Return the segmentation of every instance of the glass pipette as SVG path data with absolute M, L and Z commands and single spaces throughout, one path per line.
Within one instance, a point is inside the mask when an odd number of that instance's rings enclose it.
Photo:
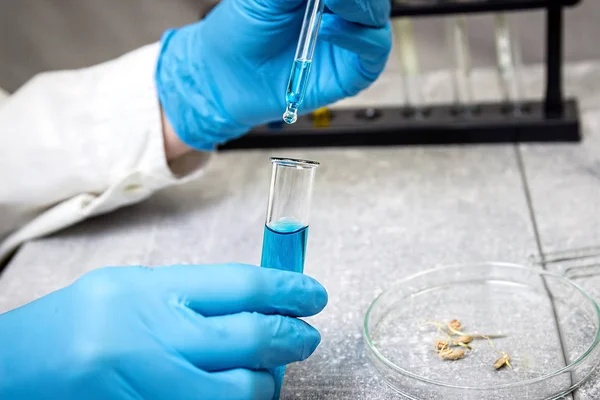
M 292 124 L 296 122 L 298 109 L 303 102 L 311 68 L 314 51 L 324 8 L 324 0 L 308 0 L 295 57 L 291 71 L 286 93 L 286 103 L 287 107 L 282 119 L 288 124 Z

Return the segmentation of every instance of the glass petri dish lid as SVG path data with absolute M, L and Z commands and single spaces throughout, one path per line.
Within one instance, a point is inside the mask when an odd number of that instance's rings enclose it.
M 390 287 L 371 304 L 365 317 L 363 331 L 368 356 L 375 369 L 396 392 L 408 399 L 483 400 L 517 399 L 522 400 L 536 400 L 557 399 L 571 392 L 589 378 L 600 362 L 600 309 L 594 299 L 575 283 L 562 276 L 537 268 L 504 263 L 480 263 L 443 267 L 429 270 L 404 279 Z M 436 349 L 435 340 L 447 341 L 456 339 L 456 335 L 448 336 L 447 323 L 456 319 L 462 323 L 461 331 L 476 337 L 469 345 L 472 350 L 457 346 L 451 348 L 465 351 L 465 357 L 455 361 L 442 358 Z M 510 365 L 496 369 L 493 363 L 505 354 L 510 355 Z M 491 336 L 490 342 L 482 336 Z

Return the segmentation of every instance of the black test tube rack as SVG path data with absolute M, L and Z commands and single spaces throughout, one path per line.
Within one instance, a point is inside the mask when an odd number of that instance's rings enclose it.
M 460 14 L 507 12 L 542 9 L 546 11 L 546 87 L 545 98 L 540 101 L 528 101 L 523 104 L 524 112 L 514 113 L 501 102 L 495 103 L 476 104 L 476 113 L 457 113 L 454 104 L 426 106 L 426 113 L 418 115 L 403 107 L 379 107 L 363 109 L 332 109 L 329 122 L 326 127 L 316 124 L 312 115 L 300 116 L 294 125 L 277 123 L 256 127 L 249 134 L 220 146 L 222 150 L 264 148 L 371 146 L 445 144 L 538 142 L 577 142 L 581 140 L 579 114 L 577 100 L 563 98 L 563 43 L 564 29 L 563 20 L 564 8 L 577 5 L 581 0 L 441 0 L 437 2 L 415 0 L 402 3 L 392 3 L 392 18 L 403 17 L 421 17 Z

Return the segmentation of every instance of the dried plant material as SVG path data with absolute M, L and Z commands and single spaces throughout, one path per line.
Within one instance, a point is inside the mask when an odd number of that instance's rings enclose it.
M 457 360 L 461 359 L 465 357 L 465 351 L 461 349 L 456 349 L 446 348 L 446 349 L 440 352 L 439 351 L 439 355 L 442 359 L 449 360 Z
M 504 334 L 489 335 L 475 334 L 471 334 L 473 335 L 469 335 L 475 340 L 476 339 L 484 339 L 489 340 L 494 339 L 505 338 L 508 336 Z
M 453 340 L 453 343 L 456 345 L 463 344 L 467 344 L 472 342 L 473 340 L 473 336 L 469 335 L 463 335 Z
M 420 321 L 419 326 L 427 325 L 437 327 L 439 336 L 446 336 L 450 338 L 451 335 L 460 336 L 470 336 L 474 340 L 487 339 L 485 340 L 504 338 L 508 336 L 504 334 L 480 334 L 476 332 L 467 333 L 461 332 L 451 327 L 450 324 L 459 323 L 462 330 L 462 325 L 459 320 L 454 320 L 446 324 L 434 321 Z
M 465 335 L 461 330 L 462 326 L 461 322 L 455 319 L 455 320 L 450 321 L 447 325 L 449 332 L 452 334 L 460 336 Z
M 502 357 L 501 357 L 494 363 L 494 367 L 495 369 L 499 369 L 505 366 L 505 365 L 511 368 L 512 368 L 510 364 L 510 356 L 506 353 L 504 353 Z
M 449 347 L 449 341 L 437 340 L 435 342 L 435 347 L 437 351 L 441 351 L 444 350 Z
M 472 351 L 472 348 L 468 345 L 463 343 L 457 342 L 459 343 L 454 343 L 454 345 L 462 347 L 467 349 L 471 351 Z
M 456 347 L 460 347 L 473 351 L 471 345 L 474 340 L 481 339 L 486 339 L 493 350 L 502 356 L 494 364 L 494 369 L 500 369 L 505 366 L 512 368 L 510 362 L 511 358 L 506 352 L 498 350 L 491 339 L 504 338 L 508 336 L 504 334 L 488 335 L 479 334 L 478 332 L 466 333 L 462 332 L 463 326 L 459 320 L 455 319 L 447 323 L 432 321 L 425 321 L 425 325 L 430 325 L 436 327 L 441 338 L 435 339 L 434 344 L 435 350 L 440 358 L 446 360 L 459 360 L 464 358 L 466 354 L 465 350 Z
M 496 352 L 502 355 L 506 355 L 506 352 L 500 351 L 496 348 L 492 340 L 489 336 L 485 336 L 482 338 L 485 338 L 488 342 L 490 346 Z
M 467 350 L 472 350 L 472 348 L 467 344 L 471 342 L 472 342 L 473 339 L 471 335 L 463 335 L 452 341 L 453 345 L 458 346 L 459 346 L 469 349 Z
M 461 322 L 455 319 L 448 323 L 448 327 L 452 330 L 459 331 L 462 329 L 462 325 Z
M 488 341 L 489 345 L 491 346 L 493 350 L 502 355 L 503 356 L 496 360 L 494 364 L 494 368 L 497 370 L 505 366 L 505 365 L 509 367 L 509 368 L 513 368 L 512 367 L 510 363 L 510 358 L 509 354 L 503 351 L 498 351 L 493 342 L 489 337 L 485 337 Z
M 438 335 L 441 336 L 447 336 L 450 340 L 450 337 L 448 333 L 445 328 L 445 326 L 444 324 L 433 321 L 426 321 L 425 323 L 426 325 L 430 325 L 436 327 L 438 331 Z

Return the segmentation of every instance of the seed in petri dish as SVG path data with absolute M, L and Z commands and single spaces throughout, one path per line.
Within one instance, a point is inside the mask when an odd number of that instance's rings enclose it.
M 463 335 L 453 340 L 453 343 L 454 345 L 467 344 L 473 341 L 473 337 L 470 335 Z
M 448 328 L 454 333 L 456 332 L 454 331 L 460 331 L 462 327 L 462 325 L 460 321 L 455 319 L 455 320 L 450 321 L 448 324 Z
M 499 369 L 505 366 L 507 366 L 510 368 L 511 368 L 510 361 L 510 356 L 506 353 L 504 353 L 503 356 L 498 359 L 494 364 L 494 368 L 498 370 Z
M 436 340 L 435 343 L 435 347 L 438 352 L 441 351 L 445 350 L 449 345 L 448 341 L 440 340 Z
M 449 360 L 457 360 L 461 359 L 465 357 L 465 351 L 461 349 L 454 349 L 446 348 L 448 349 L 442 350 L 439 354 L 439 355 L 442 359 Z

